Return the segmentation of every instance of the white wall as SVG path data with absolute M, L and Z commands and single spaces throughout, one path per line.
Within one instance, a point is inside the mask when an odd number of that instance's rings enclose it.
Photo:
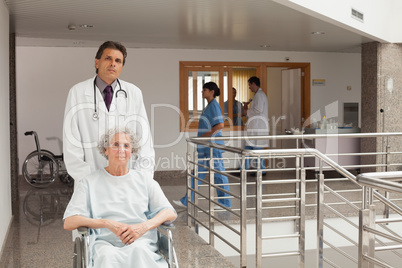
M 324 5 L 322 0 L 311 0 L 307 1 L 303 0 L 274 0 L 274 1 L 333 24 L 346 29 L 365 35 L 379 38 L 385 42 L 400 42 L 402 36 L 397 26 L 395 25 L 400 25 L 401 19 L 400 14 L 400 9 L 397 8 L 401 6 L 398 0 L 381 1 L 379 0 L 326 0 Z M 351 17 L 351 10 L 352 8 L 364 14 L 364 23 Z
M 398 43 L 402 42 L 402 32 L 398 29 L 402 22 L 402 17 L 399 15 L 402 8 L 402 1 L 398 0 L 389 0 L 385 1 L 379 0 L 326 0 L 324 5 L 322 0 L 272 0 L 274 1 L 317 18 L 321 19 L 330 23 L 363 35 L 378 38 L 384 42 Z M 351 13 L 352 8 L 364 14 L 364 23 L 351 17 Z
M 4 244 L 6 235 L 11 219 L 11 192 L 10 169 L 10 145 L 9 112 L 9 13 L 4 1 L 0 1 L 0 90 L 1 94 L 0 103 L 0 120 L 1 124 L 0 133 L 0 210 L 0 249 L 2 249 Z
M 179 114 L 175 111 L 179 109 L 179 61 L 233 61 L 282 62 L 288 56 L 291 62 L 311 62 L 311 68 L 312 78 L 326 79 L 327 83 L 325 87 L 316 88 L 312 86 L 312 101 L 311 108 L 313 112 L 335 101 L 353 101 L 360 102 L 360 83 L 361 77 L 360 54 L 284 52 L 252 51 L 196 50 L 154 49 L 128 49 L 128 58 L 122 74 L 121 78 L 134 83 L 142 89 L 149 119 L 151 124 L 156 151 L 158 170 L 178 170 L 184 168 L 184 163 L 186 147 L 185 139 L 188 134 L 179 133 Z M 28 130 L 35 130 L 39 133 L 42 147 L 58 153 L 61 151 L 56 140 L 46 140 L 52 137 L 61 138 L 64 107 L 67 94 L 72 85 L 94 75 L 94 58 L 97 48 L 73 48 L 17 47 L 17 84 L 19 157 L 20 165 L 29 152 L 35 149 L 32 137 L 26 137 L 22 134 Z M 346 92 L 346 85 L 352 85 L 352 91 Z M 166 105 L 152 109 L 156 105 Z

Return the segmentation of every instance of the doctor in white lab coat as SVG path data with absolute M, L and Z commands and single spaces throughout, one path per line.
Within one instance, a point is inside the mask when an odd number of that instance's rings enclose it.
M 96 76 L 73 86 L 70 90 L 66 103 L 63 130 L 63 147 L 64 159 L 68 173 L 77 181 L 97 170 L 107 166 L 107 160 L 98 153 L 97 142 L 106 131 L 112 128 L 123 128 L 127 127 L 133 130 L 139 138 L 139 145 L 141 149 L 138 154 L 132 157 L 128 167 L 153 172 L 155 160 L 153 144 L 148 120 L 143 101 L 141 90 L 133 84 L 118 79 L 123 68 L 127 54 L 124 46 L 116 42 L 108 41 L 100 46 L 95 58 Z M 107 91 L 106 86 L 112 86 L 111 102 L 108 110 L 104 99 Z
M 246 132 L 247 136 L 265 136 L 269 135 L 268 103 L 267 97 L 260 87 L 260 79 L 254 76 L 248 80 L 249 88 L 255 94 L 248 109 L 248 103 L 245 103 L 244 108 L 244 115 L 248 116 L 246 127 Z M 251 138 L 246 140 L 246 144 L 245 149 L 255 150 L 259 150 L 269 146 L 269 140 L 254 140 Z M 245 166 L 245 170 L 249 169 L 250 164 L 250 160 L 246 158 Z M 265 161 L 261 161 L 261 169 L 265 169 Z M 264 170 L 263 175 L 266 173 Z

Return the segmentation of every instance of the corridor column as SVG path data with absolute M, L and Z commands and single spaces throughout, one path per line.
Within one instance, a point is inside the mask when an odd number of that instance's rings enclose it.
M 18 213 L 19 203 L 18 178 L 19 171 L 18 154 L 17 131 L 17 127 L 16 88 L 16 36 L 14 32 L 9 35 L 9 68 L 10 72 L 9 81 L 9 93 L 10 125 L 10 163 L 11 187 L 12 209 L 12 214 L 14 215 Z
M 363 133 L 376 132 L 402 132 L 402 121 L 401 117 L 402 113 L 402 76 L 402 44 L 384 44 L 376 42 L 368 43 L 362 45 L 362 76 L 361 103 L 361 129 Z M 361 140 L 361 148 L 362 152 L 386 152 L 386 138 L 367 138 Z M 385 163 L 385 156 L 365 156 L 361 158 L 361 164 Z M 402 151 L 402 138 L 390 138 L 391 151 Z M 361 172 L 378 171 L 385 171 L 385 168 L 365 169 Z M 402 162 L 402 156 L 392 156 L 392 162 Z M 389 171 L 393 170 L 392 167 Z

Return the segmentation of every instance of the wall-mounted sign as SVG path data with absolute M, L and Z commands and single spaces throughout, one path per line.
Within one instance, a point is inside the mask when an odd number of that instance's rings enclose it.
M 313 79 L 312 82 L 312 86 L 325 86 L 325 84 L 326 80 L 324 79 Z

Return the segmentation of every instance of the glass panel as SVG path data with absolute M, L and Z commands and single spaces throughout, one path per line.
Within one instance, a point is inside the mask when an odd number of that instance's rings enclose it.
M 351 127 L 358 127 L 359 123 L 358 121 L 359 117 L 359 110 L 358 103 L 344 103 L 343 112 L 344 112 L 344 116 L 343 120 L 344 126 Z
M 228 73 L 226 70 L 223 74 L 223 87 L 222 89 L 218 83 L 218 88 L 219 86 L 220 90 L 221 97 L 217 97 L 216 99 L 220 105 L 222 99 L 224 103 L 227 99 L 228 93 Z
M 219 85 L 219 71 L 189 71 L 188 76 L 188 97 L 189 121 L 195 121 L 199 120 L 201 114 L 207 105 L 207 101 L 202 98 L 202 87 L 205 83 L 213 81 Z M 219 101 L 218 97 L 216 101 Z

